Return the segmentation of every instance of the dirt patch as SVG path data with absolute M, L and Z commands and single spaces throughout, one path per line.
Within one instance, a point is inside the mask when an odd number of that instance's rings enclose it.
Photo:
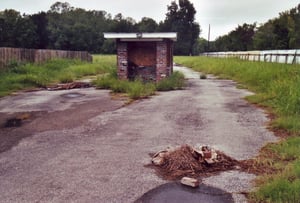
M 162 162 L 159 166 L 152 164 L 146 166 L 154 168 L 157 174 L 164 179 L 169 180 L 178 180 L 183 177 L 186 176 L 195 178 L 209 175 L 214 174 L 218 172 L 236 169 L 239 165 L 238 161 L 230 157 L 219 151 L 216 151 L 217 155 L 216 162 L 209 164 L 205 161 L 204 157 L 200 156 L 195 152 L 193 148 L 187 145 L 184 145 L 164 155 Z

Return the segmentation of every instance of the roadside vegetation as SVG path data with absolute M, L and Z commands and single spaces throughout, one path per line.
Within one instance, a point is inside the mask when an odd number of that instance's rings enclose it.
M 251 201 L 258 202 L 300 202 L 300 108 L 300 65 L 293 65 L 243 61 L 235 58 L 227 59 L 200 57 L 176 57 L 174 62 L 190 67 L 199 72 L 214 74 L 222 78 L 231 79 L 237 81 L 240 87 L 248 89 L 256 94 L 245 98 L 255 104 L 265 107 L 273 118 L 270 126 L 276 134 L 283 137 L 282 141 L 276 144 L 269 144 L 261 151 L 261 155 L 256 158 L 255 162 L 257 166 L 267 169 L 268 173 L 262 173 L 257 181 L 258 189 L 249 195 Z
M 96 87 L 100 89 L 111 89 L 113 93 L 126 93 L 131 99 L 135 99 L 144 98 L 155 94 L 156 91 L 166 91 L 180 89 L 184 88 L 184 75 L 179 72 L 175 72 L 169 77 L 162 80 L 157 83 L 149 82 L 144 82 L 139 79 L 132 81 L 122 80 L 118 80 L 116 70 L 115 68 L 111 73 L 105 76 L 100 76 L 93 82 Z
M 11 62 L 9 66 L 4 69 L 0 70 L 0 97 L 8 95 L 15 91 L 27 89 L 38 88 L 43 88 L 49 85 L 57 83 L 65 83 L 72 82 L 77 79 L 86 76 L 103 74 L 107 73 L 114 68 L 115 64 L 115 56 L 96 56 L 92 64 L 90 63 L 82 62 L 78 60 L 70 60 L 62 59 L 52 60 L 42 64 L 19 64 L 15 62 Z
M 2 70 L 0 70 L 0 97 L 8 95 L 16 91 L 37 88 L 45 88 L 54 84 L 61 83 L 69 83 L 86 76 L 91 77 L 95 77 L 94 85 L 100 89 L 111 89 L 113 93 L 125 93 L 132 99 L 144 98 L 154 94 L 157 91 L 165 91 L 179 89 L 183 88 L 184 84 L 184 75 L 178 72 L 174 72 L 171 77 L 164 79 L 158 83 L 145 83 L 138 79 L 134 81 L 123 81 L 117 79 L 116 66 L 116 59 L 115 55 L 93 55 L 93 63 L 88 63 L 77 60 L 70 60 L 62 59 L 52 60 L 42 64 L 18 64 L 12 61 L 9 66 Z

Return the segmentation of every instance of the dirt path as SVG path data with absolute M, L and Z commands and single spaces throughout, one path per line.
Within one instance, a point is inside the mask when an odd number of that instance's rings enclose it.
M 25 132 L 29 135 L 11 149 L 0 154 L 0 199 L 4 202 L 132 202 L 148 191 L 166 182 L 155 175 L 152 169 L 144 167 L 150 160 L 149 154 L 170 146 L 186 144 L 204 144 L 212 146 L 239 160 L 250 158 L 256 155 L 258 151 L 266 142 L 275 141 L 275 137 L 265 129 L 266 117 L 262 111 L 246 103 L 242 98 L 250 93 L 235 88 L 235 84 L 231 81 L 214 79 L 200 80 L 198 74 L 188 69 L 177 67 L 187 74 L 189 86 L 186 90 L 168 92 L 164 92 L 149 99 L 138 101 L 128 106 L 120 108 L 125 101 L 111 101 L 114 108 L 108 106 L 100 111 L 89 111 L 97 106 L 94 99 L 87 101 L 82 100 L 79 104 L 68 105 L 58 111 L 60 105 L 66 105 L 66 101 L 56 103 L 53 113 L 61 112 L 57 116 L 49 114 L 49 118 L 58 122 L 70 115 L 62 113 L 68 111 L 76 112 L 76 105 L 83 105 L 80 114 L 71 114 L 71 123 L 66 128 L 56 127 L 52 128 L 50 123 L 37 131 Z M 244 196 L 238 193 L 249 190 L 254 175 L 244 173 L 237 171 L 228 171 L 202 180 L 208 185 L 218 187 L 232 193 L 236 203 L 245 201 Z M 7 115 L 3 104 L 7 104 L 7 98 L 2 98 L 0 102 L 0 108 L 3 115 Z M 36 129 L 46 121 L 46 116 L 38 122 L 34 119 Z M 80 122 L 80 115 L 89 110 L 86 114 L 87 122 Z M 99 95 L 108 99 L 108 91 L 99 91 Z M 73 119 L 77 121 L 76 125 L 72 124 Z M 107 99 L 102 102 L 110 103 Z

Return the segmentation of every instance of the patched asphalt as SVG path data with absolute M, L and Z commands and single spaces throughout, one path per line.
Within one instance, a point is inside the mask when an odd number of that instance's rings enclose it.
M 8 129 L 0 128 L 1 137 L 5 133 L 27 134 L 10 148 L 0 154 L 0 198 L 2 202 L 133 202 L 139 200 L 150 191 L 161 191 L 157 188 L 169 182 L 157 177 L 153 170 L 144 166 L 150 163 L 149 153 L 154 153 L 169 146 L 178 146 L 184 144 L 194 145 L 199 144 L 209 145 L 238 160 L 253 158 L 266 143 L 277 141 L 276 137 L 266 129 L 267 117 L 263 111 L 248 103 L 242 98 L 251 94 L 245 90 L 237 89 L 235 83 L 229 80 L 219 80 L 210 76 L 205 80 L 199 80 L 199 74 L 183 67 L 175 67 L 188 75 L 188 87 L 184 90 L 162 92 L 148 99 L 140 100 L 124 106 L 125 100 L 111 100 L 108 91 L 88 89 L 43 93 L 50 94 L 48 98 L 40 92 L 30 93 L 25 93 L 0 99 L 0 112 L 3 118 L 11 113 L 26 112 L 42 112 L 20 128 Z M 238 171 L 227 171 L 222 173 L 202 179 L 204 184 L 198 189 L 209 188 L 227 195 L 229 201 L 242 202 L 246 201 L 244 193 L 249 191 L 254 186 L 250 183 L 256 176 Z M 65 95 L 74 92 L 70 97 Z

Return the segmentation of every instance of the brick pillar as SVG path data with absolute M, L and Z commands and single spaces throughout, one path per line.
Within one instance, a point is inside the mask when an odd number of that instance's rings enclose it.
M 167 42 L 165 41 L 161 41 L 163 42 L 157 42 L 156 59 L 156 81 L 158 81 L 162 79 L 168 75 L 167 70 Z
M 127 47 L 127 43 L 121 42 L 117 42 L 117 64 L 118 68 L 117 72 L 119 80 L 120 79 L 128 79 L 128 58 Z

